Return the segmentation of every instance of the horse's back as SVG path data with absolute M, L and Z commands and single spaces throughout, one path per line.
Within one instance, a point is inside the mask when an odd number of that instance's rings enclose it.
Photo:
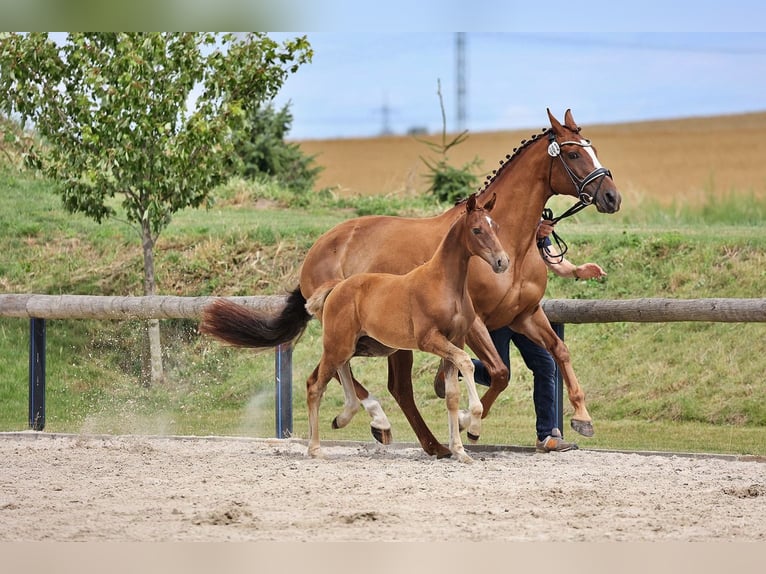
M 367 216 L 353 219 L 340 223 L 321 236 L 309 250 L 301 268 L 300 283 L 304 296 L 308 297 L 322 284 L 330 280 L 343 279 L 359 273 L 369 272 L 402 275 L 430 259 L 454 218 L 444 213 L 442 216 L 427 218 L 410 218 L 387 216 Z

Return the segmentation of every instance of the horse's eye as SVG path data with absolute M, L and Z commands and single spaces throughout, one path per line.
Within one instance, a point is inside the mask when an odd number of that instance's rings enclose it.
M 482 232 L 480 228 L 472 228 L 472 232 L 474 235 L 478 235 L 482 233 Z
M 569 152 L 568 155 L 569 159 L 574 160 L 578 159 L 579 158 L 579 154 L 580 153 L 572 151 L 574 152 Z

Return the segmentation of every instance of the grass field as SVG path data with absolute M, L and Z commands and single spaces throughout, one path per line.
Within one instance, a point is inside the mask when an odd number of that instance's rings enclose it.
M 611 217 L 587 210 L 560 225 L 574 262 L 597 261 L 610 273 L 604 282 L 574 282 L 551 277 L 547 297 L 607 299 L 646 297 L 763 297 L 766 280 L 766 164 L 761 160 L 766 133 L 766 113 L 741 116 L 613 126 L 582 126 L 623 192 L 623 210 Z M 579 441 L 583 447 L 679 450 L 766 454 L 765 324 L 642 324 L 568 325 L 566 337 L 596 425 L 597 436 Z M 274 356 L 230 349 L 198 336 L 194 321 L 163 321 L 168 383 L 160 389 L 138 385 L 143 327 L 139 322 L 73 321 L 48 322 L 48 431 L 80 432 L 274 435 Z M 346 203 L 328 201 L 290 210 L 265 199 L 260 187 L 241 184 L 217 191 L 218 203 L 209 211 L 189 210 L 179 214 L 158 242 L 157 261 L 160 293 L 178 295 L 272 294 L 295 286 L 303 254 L 323 230 L 364 210 L 383 209 L 420 216 L 445 209 L 424 197 L 420 156 L 426 149 L 411 138 L 376 139 L 302 142 L 325 168 L 320 186 L 333 188 Z M 0 293 L 141 294 L 141 251 L 132 231 L 115 220 L 99 225 L 81 216 L 65 214 L 49 182 L 6 171 L 0 174 Z M 0 430 L 26 429 L 28 324 L 20 319 L 0 318 Z M 498 401 L 484 427 L 483 443 L 530 444 L 534 437 L 530 374 L 513 351 L 512 384 Z M 319 357 L 319 328 L 314 322 L 296 348 L 294 359 L 295 435 L 306 436 L 304 380 Z M 445 408 L 430 390 L 436 359 L 417 355 L 414 374 L 416 399 L 437 436 L 447 440 Z M 385 366 L 380 359 L 357 360 L 354 370 L 381 399 L 393 423 L 396 441 L 412 441 L 415 437 L 385 388 Z M 473 134 L 453 159 L 483 157 L 487 168 L 531 133 Z M 343 401 L 339 387 L 332 385 L 323 401 L 323 438 L 369 440 L 368 420 L 360 414 L 347 429 L 331 432 L 328 425 Z M 556 197 L 552 203 L 557 214 L 572 201 Z

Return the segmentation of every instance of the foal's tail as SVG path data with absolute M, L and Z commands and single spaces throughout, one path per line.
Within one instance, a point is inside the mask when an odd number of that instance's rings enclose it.
M 252 308 L 224 299 L 217 299 L 203 309 L 199 331 L 234 346 L 256 348 L 271 348 L 294 340 L 302 334 L 312 316 L 305 309 L 306 301 L 298 287 L 289 294 L 285 305 L 275 317 L 262 310 Z
M 305 307 L 308 312 L 322 322 L 322 315 L 325 301 L 334 288 L 341 280 L 332 280 L 324 283 L 312 294 L 306 302 Z

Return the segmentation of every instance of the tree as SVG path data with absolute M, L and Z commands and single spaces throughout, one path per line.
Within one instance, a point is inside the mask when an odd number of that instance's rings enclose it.
M 296 195 L 311 192 L 322 167 L 313 165 L 315 156 L 306 156 L 297 143 L 286 142 L 285 138 L 292 124 L 293 117 L 287 104 L 279 110 L 275 109 L 272 102 L 254 108 L 248 112 L 245 128 L 235 134 L 234 148 L 236 154 L 234 171 L 246 179 L 254 179 L 263 174 L 273 177 Z
M 0 82 L 2 111 L 31 121 L 46 145 L 31 151 L 44 174 L 57 182 L 67 211 L 84 213 L 98 222 L 117 215 L 113 198 L 119 198 L 127 220 L 140 234 L 144 264 L 144 294 L 155 295 L 154 246 L 176 211 L 205 204 L 212 189 L 226 179 L 226 163 L 233 149 L 233 135 L 241 128 L 249 110 L 274 96 L 289 75 L 314 55 L 304 36 L 279 44 L 262 33 L 241 37 L 230 34 L 198 33 L 72 33 L 59 45 L 45 33 L 0 34 Z M 149 324 L 152 384 L 163 379 L 158 321 Z

